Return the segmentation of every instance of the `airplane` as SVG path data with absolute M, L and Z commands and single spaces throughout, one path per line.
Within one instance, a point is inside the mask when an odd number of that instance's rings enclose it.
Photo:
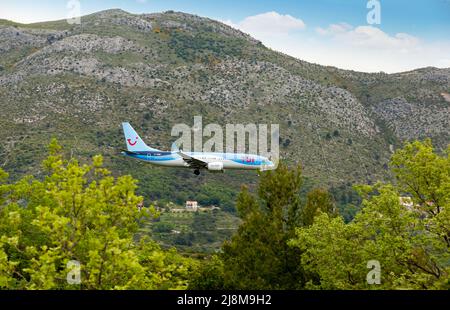
M 189 168 L 193 169 L 195 175 L 200 175 L 200 170 L 205 169 L 211 172 L 222 172 L 226 169 L 257 170 L 263 171 L 276 169 L 274 163 L 266 157 L 252 154 L 232 153 L 204 152 L 184 152 L 178 148 L 174 143 L 172 146 L 172 151 L 162 151 L 148 146 L 140 137 L 128 122 L 122 123 L 127 149 L 122 151 L 122 155 L 147 162 L 155 165 L 167 167 L 176 167 Z

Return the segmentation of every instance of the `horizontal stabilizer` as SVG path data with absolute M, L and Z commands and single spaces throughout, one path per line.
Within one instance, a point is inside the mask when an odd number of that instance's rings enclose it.
M 128 155 L 138 155 L 138 153 L 131 151 L 125 150 L 121 150 L 121 152 L 126 153 Z

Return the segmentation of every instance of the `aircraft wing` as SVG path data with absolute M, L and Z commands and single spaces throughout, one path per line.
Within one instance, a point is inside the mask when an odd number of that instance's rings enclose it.
M 190 167 L 198 169 L 203 168 L 207 168 L 208 163 L 199 159 L 196 158 L 188 155 L 182 152 L 183 151 L 178 151 L 177 154 L 181 156 L 185 162 L 189 164 Z

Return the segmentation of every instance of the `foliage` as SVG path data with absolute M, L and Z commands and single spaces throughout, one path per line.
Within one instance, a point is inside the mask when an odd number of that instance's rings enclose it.
M 199 192 L 196 196 L 199 203 L 204 206 L 220 206 L 222 210 L 233 213 L 235 212 L 234 205 L 236 197 L 236 194 L 234 190 L 226 187 L 219 182 L 215 183 L 211 183 L 205 184 L 199 188 Z
M 440 156 L 434 152 L 430 141 L 408 143 L 393 155 L 391 164 L 396 177 L 396 185 L 379 183 L 374 186 L 362 186 L 358 188 L 364 198 L 362 209 L 351 223 L 347 224 L 339 217 L 331 218 L 325 213 L 316 218 L 312 227 L 297 228 L 296 237 L 289 243 L 294 247 L 302 250 L 301 263 L 307 271 L 317 275 L 316 281 L 309 281 L 307 288 L 336 289 L 365 289 L 369 288 L 380 289 L 450 289 L 450 253 L 449 249 L 450 225 L 450 165 L 449 152 L 444 156 Z M 381 284 L 371 286 L 366 282 L 367 264 L 371 260 L 378 260 L 381 265 Z M 408 204 L 409 199 L 401 197 L 410 197 L 412 203 Z
M 157 215 L 153 207 L 138 209 L 143 198 L 135 194 L 137 183 L 131 176 L 112 177 L 110 171 L 104 168 L 102 156 L 93 156 L 91 164 L 81 164 L 75 159 L 65 160 L 61 154 L 62 150 L 55 139 L 49 144 L 49 155 L 42 163 L 43 177 L 26 176 L 14 183 L 8 182 L 8 174 L 0 169 L 0 288 L 11 289 L 300 289 L 450 289 L 450 146 L 444 155 L 436 154 L 430 141 L 408 143 L 392 156 L 391 167 L 396 179 L 394 184 L 380 183 L 355 187 L 363 199 L 362 208 L 348 224 L 338 213 L 332 195 L 323 189 L 314 189 L 307 192 L 305 204 L 300 200 L 303 182 L 300 166 L 291 170 L 282 162 L 276 171 L 262 172 L 255 196 L 244 186 L 237 198 L 236 209 L 242 223 L 231 239 L 223 243 L 222 252 L 201 261 L 181 256 L 175 249 L 164 250 L 153 240 L 138 233 L 142 227 L 142 222 L 148 223 Z M 216 241 L 217 227 L 224 227 L 223 212 L 189 213 L 190 229 L 175 235 L 174 243 L 190 246 L 200 239 Z M 68 275 L 71 271 L 67 263 L 73 259 L 81 263 L 81 284 L 67 283 Z M 381 268 L 381 283 L 377 285 L 367 283 L 370 261 L 379 261 Z M 163 221 L 152 223 L 152 230 L 162 235 L 177 227 Z
M 150 240 L 143 239 L 137 244 L 133 240 L 141 219 L 155 214 L 153 208 L 145 208 L 141 211 L 136 207 L 143 199 L 136 195 L 136 180 L 129 176 L 111 177 L 109 171 L 102 167 L 102 156 L 94 156 L 91 164 L 79 164 L 76 159 L 64 160 L 60 153 L 61 147 L 53 139 L 49 147 L 50 153 L 42 165 L 47 174 L 42 181 L 28 175 L 14 184 L 4 184 L 5 174 L 0 172 L 1 181 L 0 232 L 0 287 L 11 289 L 133 289 L 182 288 L 187 287 L 187 274 L 195 266 L 195 262 L 180 256 L 174 251 L 162 251 L 157 244 Z M 81 284 L 72 285 L 67 282 L 68 273 L 72 271 L 67 264 L 70 260 L 77 260 L 81 265 Z
M 159 233 L 167 233 L 171 232 L 174 228 L 174 226 L 172 223 L 160 222 L 155 222 L 157 223 L 153 224 L 153 231 Z
M 359 210 L 361 205 L 361 198 L 358 193 L 353 187 L 351 183 L 343 184 L 338 186 L 334 186 L 329 189 L 330 193 L 333 197 L 336 203 L 339 213 L 343 217 L 346 222 L 350 222 L 354 217 Z
M 146 221 L 141 227 L 139 233 L 145 235 L 151 235 L 154 240 L 168 247 L 175 247 L 180 253 L 187 254 L 211 254 L 220 251 L 223 241 L 230 238 L 239 225 L 239 218 L 228 212 L 218 210 L 193 212 L 173 213 L 168 210 L 161 213 L 156 221 Z
M 218 255 L 214 255 L 207 260 L 205 260 L 192 276 L 192 280 L 191 280 L 189 285 L 189 289 L 200 290 L 212 290 L 229 289 L 225 286 L 224 277 L 224 265 L 222 260 Z
M 220 256 L 223 262 L 223 285 L 228 288 L 239 289 L 295 289 L 302 288 L 306 277 L 302 265 L 298 263 L 299 249 L 288 246 L 287 241 L 294 236 L 294 231 L 296 227 L 304 225 L 303 220 L 303 207 L 300 201 L 300 190 L 303 180 L 300 167 L 289 169 L 285 164 L 281 163 L 276 170 L 262 173 L 258 189 L 258 199 L 249 193 L 248 189 L 244 186 L 238 197 L 237 202 L 237 210 L 243 222 L 236 233 L 229 242 L 225 242 L 223 246 L 223 252 Z M 323 191 L 316 191 L 310 195 L 310 210 L 319 207 L 311 202 L 321 198 L 329 199 L 329 195 Z M 206 267 L 205 272 L 210 270 Z
M 312 225 L 315 217 L 320 213 L 326 213 L 332 215 L 337 214 L 337 210 L 336 210 L 334 201 L 331 195 L 326 190 L 322 189 L 314 189 L 307 194 L 307 201 L 305 206 L 302 211 L 302 222 L 303 226 L 308 226 Z
M 170 38 L 169 47 L 174 50 L 177 56 L 185 61 L 189 61 L 193 62 L 200 61 L 209 64 L 215 64 L 219 63 L 221 58 L 225 58 L 227 56 L 239 57 L 242 53 L 242 46 L 246 44 L 245 40 L 242 39 L 230 38 L 219 36 L 210 31 L 200 31 L 193 36 L 179 31 L 172 31 L 170 34 Z

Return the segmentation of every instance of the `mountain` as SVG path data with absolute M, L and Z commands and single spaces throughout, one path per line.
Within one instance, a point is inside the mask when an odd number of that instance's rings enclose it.
M 392 151 L 406 140 L 430 137 L 441 150 L 450 142 L 450 69 L 427 68 L 395 74 L 355 72 L 308 63 L 269 49 L 250 36 L 214 20 L 172 11 L 161 13 L 134 15 L 121 10 L 109 10 L 81 17 L 81 24 L 70 25 L 65 20 L 31 24 L 20 24 L 0 19 L 0 119 L 1 125 L 0 166 L 16 178 L 25 173 L 37 174 L 40 160 L 46 156 L 46 146 L 53 135 L 64 145 L 68 155 L 84 158 L 97 153 L 103 154 L 107 165 L 117 173 L 130 173 L 139 179 L 142 193 L 150 200 L 156 199 L 182 201 L 194 198 L 206 204 L 226 204 L 228 209 L 241 183 L 255 184 L 257 178 L 255 173 L 245 172 L 212 175 L 205 173 L 197 179 L 190 171 L 157 168 L 122 158 L 118 152 L 123 146 L 120 122 L 130 121 L 146 141 L 157 147 L 168 149 L 175 138 L 170 136 L 172 126 L 177 123 L 193 124 L 194 115 L 203 115 L 203 124 L 212 123 L 275 123 L 280 124 L 280 149 L 282 158 L 292 164 L 300 162 L 311 183 L 334 187 L 389 178 L 387 164 Z

